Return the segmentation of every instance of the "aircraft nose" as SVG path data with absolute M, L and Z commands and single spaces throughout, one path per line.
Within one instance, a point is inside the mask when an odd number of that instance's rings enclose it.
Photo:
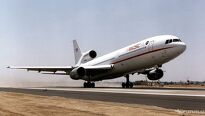
M 182 54 L 186 49 L 186 44 L 183 42 L 182 41 L 179 45 L 180 51 Z

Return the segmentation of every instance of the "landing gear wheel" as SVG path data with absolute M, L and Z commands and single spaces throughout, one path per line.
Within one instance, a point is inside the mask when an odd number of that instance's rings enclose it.
M 95 88 L 95 83 L 89 83 L 91 84 L 91 88 Z
M 123 82 L 122 84 L 122 88 L 133 88 L 133 83 L 129 81 L 129 75 L 124 76 L 126 77 L 126 83 Z
M 95 83 L 93 82 L 94 83 L 88 82 L 84 82 L 83 86 L 85 87 L 83 88 L 95 88 Z
M 129 84 L 130 89 L 131 88 L 133 88 L 133 83 L 131 81 Z
M 122 86 L 122 88 L 125 88 L 126 85 L 123 81 Z
M 126 88 L 129 88 L 129 83 L 126 83 Z
M 84 88 L 87 88 L 88 86 L 87 82 L 83 82 L 85 83 L 83 84 Z

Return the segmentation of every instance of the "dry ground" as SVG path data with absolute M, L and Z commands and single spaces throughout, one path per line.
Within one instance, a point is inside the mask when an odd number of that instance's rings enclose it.
M 198 89 L 204 89 L 205 87 L 205 85 L 167 85 L 163 86 L 166 87 L 170 88 L 168 87 L 173 88 L 192 88 L 195 89 L 193 88 Z
M 196 115 L 205 115 L 205 113 L 203 114 L 197 113 L 199 114 L 183 113 L 185 112 L 176 111 L 169 109 L 165 109 L 153 106 L 137 105 L 126 104 L 116 103 L 106 102 L 94 101 L 84 100 L 70 99 L 61 97 L 57 97 L 43 96 L 26 94 L 18 93 L 4 92 L 0 92 L 0 116 L 145 116 L 165 116 L 178 115 L 182 116 L 183 115 L 187 116 L 191 115 L 195 116 Z

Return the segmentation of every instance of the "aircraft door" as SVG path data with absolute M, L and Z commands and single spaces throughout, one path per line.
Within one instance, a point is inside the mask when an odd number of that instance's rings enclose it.
M 148 50 L 148 51 L 152 51 L 153 49 L 154 44 L 154 40 L 151 41 L 150 40 L 147 46 Z

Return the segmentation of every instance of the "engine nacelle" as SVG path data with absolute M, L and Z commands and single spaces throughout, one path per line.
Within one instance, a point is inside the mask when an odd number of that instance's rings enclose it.
M 97 54 L 96 51 L 92 50 L 88 52 L 90 53 L 89 54 L 90 58 L 96 58 Z
M 89 51 L 85 53 L 84 53 L 82 58 L 81 63 L 85 63 L 94 59 L 95 57 L 96 59 L 97 53 L 93 50 L 91 50 Z
M 86 71 L 83 67 L 79 67 L 74 69 L 70 72 L 70 77 L 75 80 L 81 79 L 86 75 Z
M 163 76 L 163 71 L 160 69 L 156 69 L 151 71 L 147 74 L 148 79 L 151 80 L 158 80 L 162 78 Z

